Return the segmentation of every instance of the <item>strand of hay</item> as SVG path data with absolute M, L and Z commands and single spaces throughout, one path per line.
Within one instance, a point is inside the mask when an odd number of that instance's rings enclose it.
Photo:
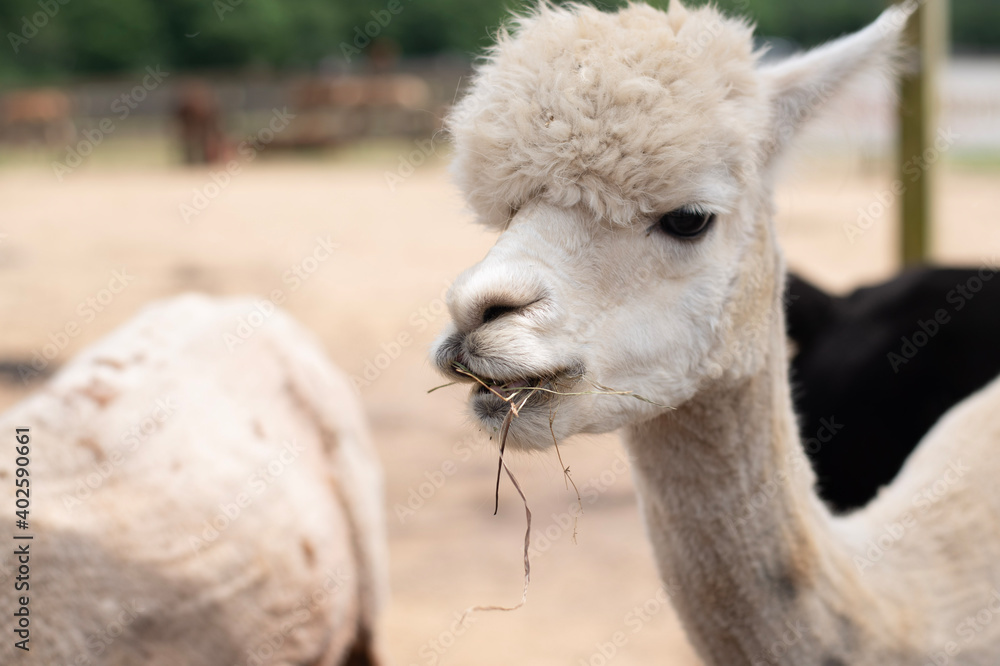
M 530 581 L 530 560 L 529 556 L 532 518 L 526 497 L 516 478 L 507 466 L 504 457 L 506 442 L 512 421 L 534 393 L 538 391 L 564 396 L 601 395 L 610 395 L 630 397 L 664 408 L 666 407 L 631 391 L 618 391 L 589 380 L 586 380 L 597 390 L 591 391 L 568 392 L 551 389 L 537 385 L 533 387 L 518 387 L 509 395 L 503 395 L 484 380 L 456 361 L 453 365 L 456 372 L 469 377 L 508 404 L 509 410 L 502 423 L 500 433 L 498 470 L 495 488 L 495 502 L 494 515 L 498 513 L 499 501 L 499 485 L 502 472 L 506 472 L 523 503 L 526 515 L 526 527 L 523 552 L 524 564 L 524 584 L 520 601 L 512 606 L 488 605 L 478 605 L 467 608 L 462 615 L 462 622 L 472 613 L 479 611 L 514 611 L 525 605 Z M 555 412 L 550 411 L 549 425 L 557 456 L 567 484 L 567 491 L 571 483 L 576 495 L 578 504 L 582 514 L 583 510 L 581 494 L 571 475 L 570 470 L 563 462 L 554 431 Z M 446 384 L 429 389 L 428 393 L 456 384 L 458 382 L 451 382 Z M 573 542 L 576 543 L 577 531 L 577 517 L 574 516 Z M 518 404 L 514 402 L 515 398 L 526 391 L 527 395 Z
M 512 606 L 488 605 L 478 605 L 465 609 L 462 618 L 462 623 L 472 612 L 483 611 L 503 611 L 507 612 L 516 610 L 525 605 L 530 581 L 530 565 L 529 552 L 532 516 L 525 495 L 515 477 L 501 458 L 501 464 L 522 500 L 526 515 L 526 529 L 524 541 L 524 582 L 521 599 L 518 603 Z
M 581 516 L 583 513 L 582 497 L 579 490 L 572 477 L 569 467 L 565 465 L 562 459 L 557 439 L 554 433 L 554 424 L 555 412 L 550 410 L 550 416 L 549 420 L 550 430 L 558 461 L 563 472 L 567 491 L 571 483 L 575 493 Z M 575 546 L 577 544 L 578 522 L 578 516 L 573 516 L 573 529 L 572 540 Z
M 518 407 L 512 402 L 518 392 L 510 396 L 510 400 L 504 399 L 509 403 L 510 408 L 503 422 L 500 435 L 498 476 L 495 488 L 495 506 L 494 515 L 498 513 L 500 472 L 505 471 L 522 500 L 526 515 L 526 527 L 523 556 L 524 560 L 524 584 L 520 601 L 513 606 L 485 605 L 479 605 L 468 608 L 463 614 L 463 621 L 470 613 L 478 611 L 503 611 L 507 612 L 517 610 L 525 604 L 530 583 L 530 560 L 529 556 L 531 527 L 531 513 L 524 493 L 512 472 L 506 465 L 504 458 L 505 447 L 510 425 L 514 416 L 518 414 Z M 531 395 L 530 393 L 521 402 L 520 407 L 524 406 Z

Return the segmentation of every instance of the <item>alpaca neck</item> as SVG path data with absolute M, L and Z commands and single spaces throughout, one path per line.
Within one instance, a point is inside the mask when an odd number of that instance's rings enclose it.
M 631 427 L 626 436 L 647 527 L 661 575 L 695 646 L 711 664 L 853 664 L 843 647 L 853 644 L 860 648 L 869 632 L 856 624 L 858 602 L 879 599 L 855 569 L 846 547 L 840 542 L 835 521 L 813 492 L 814 475 L 798 439 L 789 395 L 782 317 L 776 318 L 769 336 L 767 358 L 761 371 L 737 384 L 719 385 L 701 393 L 681 407 L 654 420 Z M 889 610 L 883 636 L 896 634 Z

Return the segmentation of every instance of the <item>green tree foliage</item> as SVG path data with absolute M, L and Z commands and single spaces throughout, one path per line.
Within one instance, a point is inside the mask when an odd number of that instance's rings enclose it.
M 347 62 L 342 45 L 364 44 L 365 31 L 395 44 L 403 55 L 455 53 L 466 57 L 481 52 L 510 12 L 525 9 L 530 0 L 397 0 L 401 9 L 385 22 L 391 0 L 1 0 L 0 5 L 0 31 L 5 39 L 0 48 L 0 83 L 28 83 L 69 77 L 127 73 L 157 64 L 178 70 L 264 68 L 312 70 L 324 62 Z M 826 0 L 812 3 L 799 0 L 716 0 L 722 9 L 752 17 L 762 34 L 785 37 L 806 46 L 851 31 L 873 18 L 885 4 L 880 0 Z M 1000 0 L 952 0 L 953 40 L 960 48 L 1000 50 Z M 622 5 L 621 0 L 589 0 L 605 9 Z M 351 58 L 352 66 L 365 56 L 367 45 Z M 665 6 L 668 0 L 652 0 L 654 5 Z

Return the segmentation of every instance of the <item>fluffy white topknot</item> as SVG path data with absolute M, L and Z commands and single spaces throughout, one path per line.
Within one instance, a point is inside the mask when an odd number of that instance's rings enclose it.
M 675 0 L 666 12 L 634 3 L 613 14 L 578 4 L 563 8 L 543 4 L 530 15 L 516 18 L 498 39 L 478 69 L 471 90 L 455 108 L 447 123 L 457 149 L 452 171 L 480 222 L 500 229 L 523 204 L 536 196 L 560 206 L 586 205 L 599 220 L 619 226 L 707 198 L 719 199 L 718 190 L 706 198 L 704 188 L 726 182 L 742 189 L 757 170 L 758 157 L 770 111 L 755 69 L 758 53 L 753 50 L 752 27 L 742 20 L 725 17 L 712 7 L 688 9 Z

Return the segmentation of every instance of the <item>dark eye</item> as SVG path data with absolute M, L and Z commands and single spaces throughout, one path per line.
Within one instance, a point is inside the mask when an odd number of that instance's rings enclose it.
M 715 214 L 687 208 L 680 208 L 664 214 L 655 226 L 665 233 L 677 238 L 692 239 L 697 237 L 704 233 L 715 219 Z

